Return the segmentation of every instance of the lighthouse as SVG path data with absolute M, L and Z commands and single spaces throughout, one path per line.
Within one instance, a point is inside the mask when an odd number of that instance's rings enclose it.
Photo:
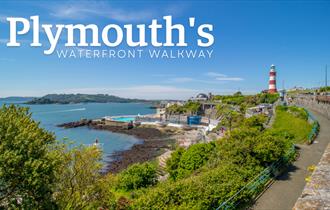
M 271 67 L 269 75 L 269 87 L 268 92 L 271 93 L 277 93 L 276 82 L 276 74 L 275 65 L 271 65 Z

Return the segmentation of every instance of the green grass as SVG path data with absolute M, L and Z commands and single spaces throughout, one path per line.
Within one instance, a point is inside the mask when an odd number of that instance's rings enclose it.
M 308 136 L 311 131 L 312 127 L 312 125 L 308 122 L 306 113 L 302 108 L 292 107 L 284 108 L 286 107 L 278 107 L 276 111 L 276 115 L 275 120 L 273 126 L 273 128 L 286 131 L 290 134 L 292 134 L 294 138 L 293 139 L 294 143 L 302 143 L 307 141 L 308 140 Z

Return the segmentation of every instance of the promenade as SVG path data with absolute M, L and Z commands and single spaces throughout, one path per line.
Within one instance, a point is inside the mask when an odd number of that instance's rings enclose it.
M 320 131 L 318 136 L 312 145 L 297 145 L 299 149 L 299 156 L 297 160 L 290 165 L 287 172 L 277 178 L 274 182 L 259 198 L 256 202 L 252 209 L 257 210 L 288 210 L 293 208 L 297 200 L 300 196 L 306 184 L 305 178 L 312 174 L 307 169 L 309 166 L 318 164 L 327 146 L 330 142 L 330 120 L 325 117 L 325 116 L 318 113 L 310 110 L 319 122 L 320 126 Z

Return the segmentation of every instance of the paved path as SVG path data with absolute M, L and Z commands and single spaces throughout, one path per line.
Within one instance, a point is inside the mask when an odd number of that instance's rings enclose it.
M 308 166 L 313 165 L 317 165 L 328 144 L 330 141 L 330 121 L 321 115 L 315 112 L 312 112 L 319 122 L 320 124 L 320 132 L 314 143 L 311 145 L 298 145 L 300 155 L 298 159 L 288 168 L 288 172 L 277 178 L 276 180 L 265 192 L 257 201 L 253 208 L 255 210 L 287 210 L 292 209 L 295 203 L 302 192 L 306 183 L 305 178 L 311 174 L 307 169 Z

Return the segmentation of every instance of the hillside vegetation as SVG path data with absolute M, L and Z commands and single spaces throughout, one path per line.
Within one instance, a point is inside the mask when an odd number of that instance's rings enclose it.
M 91 94 L 49 94 L 40 98 L 36 98 L 26 103 L 29 104 L 60 104 L 81 103 L 106 103 L 115 102 L 120 103 L 139 102 L 146 102 L 146 100 L 135 99 L 131 99 L 123 98 L 111 95 L 103 94 L 89 95 Z
M 186 148 L 177 148 L 166 164 L 166 169 L 170 176 L 168 180 L 161 182 L 157 181 L 157 161 L 134 164 L 117 174 L 100 175 L 102 152 L 96 147 L 77 147 L 69 149 L 65 144 L 57 142 L 52 134 L 39 127 L 39 124 L 31 119 L 31 115 L 26 108 L 21 108 L 14 106 L 5 106 L 0 109 L 0 209 L 214 209 L 233 195 L 248 183 L 263 170 L 282 157 L 292 148 L 292 144 L 303 140 L 311 129 L 308 125 L 306 112 L 296 107 L 280 107 L 276 109 L 277 115 L 273 128 L 265 129 L 264 125 L 266 118 L 262 115 L 257 115 L 240 121 L 221 139 L 208 143 L 200 143 Z M 243 206 L 249 203 L 252 198 L 251 194 L 243 193 L 234 198 Z

